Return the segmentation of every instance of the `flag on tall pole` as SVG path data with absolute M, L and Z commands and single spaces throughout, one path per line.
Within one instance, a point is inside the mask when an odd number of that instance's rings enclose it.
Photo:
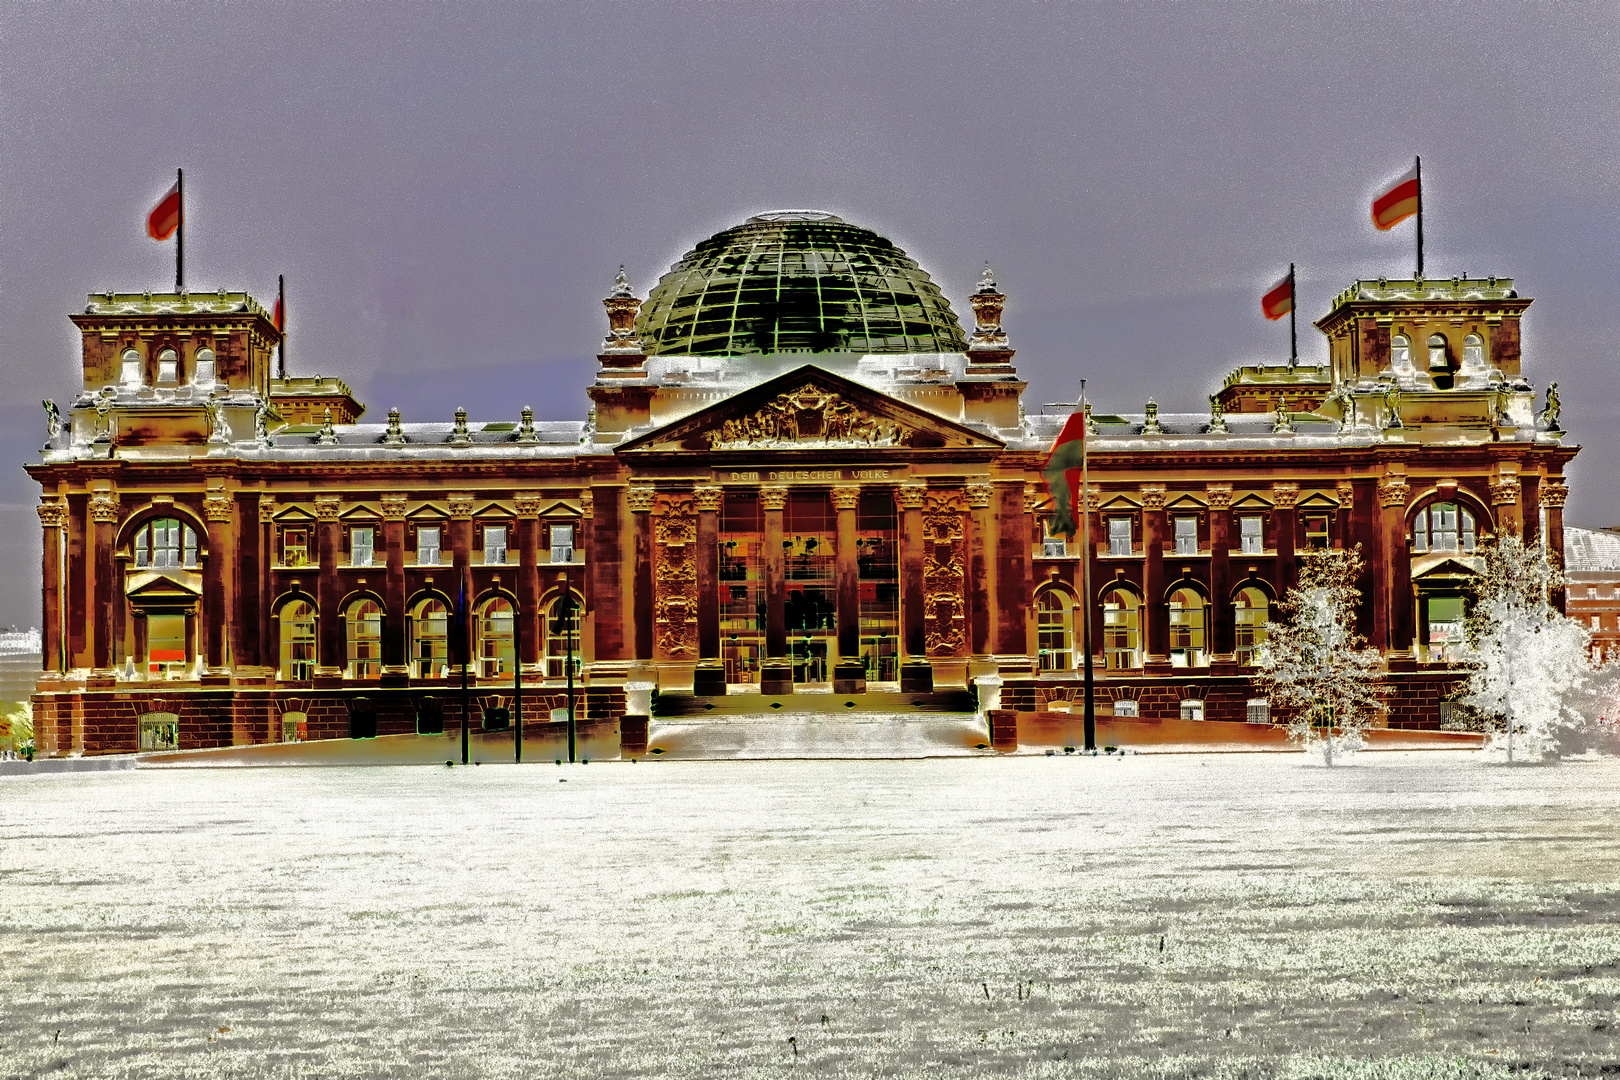
M 1083 404 L 1077 402 L 1075 412 L 1070 415 L 1056 441 L 1042 470 L 1054 502 L 1051 532 L 1055 535 L 1073 536 L 1079 531 L 1073 514 L 1078 495 L 1078 472 L 1084 464 L 1086 425 Z
M 278 275 L 278 293 L 275 305 L 273 321 L 276 328 L 282 335 L 278 346 L 279 376 L 282 380 L 286 378 L 285 343 L 285 298 L 284 275 Z
M 1416 216 L 1417 260 L 1417 275 L 1421 277 L 1423 272 L 1422 211 L 1421 185 L 1421 157 L 1415 159 L 1413 168 L 1400 176 L 1372 201 L 1372 219 L 1375 227 L 1385 232 L 1407 218 Z
M 147 228 L 148 234 L 153 240 L 164 241 L 172 235 L 176 235 L 176 291 L 183 290 L 183 170 L 177 170 L 177 183 L 160 199 L 148 216 Z
M 1291 342 L 1290 367 L 1297 363 L 1297 328 L 1295 312 L 1295 267 L 1291 262 L 1289 272 L 1266 292 L 1262 298 L 1262 312 L 1267 319 L 1278 320 L 1285 314 L 1290 315 Z

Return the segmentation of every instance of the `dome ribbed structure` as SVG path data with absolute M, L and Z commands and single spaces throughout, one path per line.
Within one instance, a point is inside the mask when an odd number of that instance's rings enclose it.
M 965 351 L 966 341 L 955 314 L 927 273 L 899 247 L 872 231 L 819 211 L 779 211 L 757 215 L 704 241 L 675 264 L 652 289 L 637 318 L 636 329 L 649 354 L 722 356 L 785 353 L 933 353 Z

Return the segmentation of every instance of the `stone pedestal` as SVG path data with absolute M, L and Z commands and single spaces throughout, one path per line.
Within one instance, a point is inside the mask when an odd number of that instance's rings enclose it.
M 762 663 L 760 671 L 761 676 L 760 681 L 761 693 L 768 695 L 784 695 L 793 693 L 792 672 L 791 663 L 779 660 L 769 659 Z
M 904 662 L 900 668 L 900 684 L 902 693 L 931 693 L 934 687 L 932 665 L 925 662 Z
M 836 694 L 857 694 L 866 692 L 865 668 L 857 661 L 840 661 L 834 666 L 833 677 L 833 687 Z

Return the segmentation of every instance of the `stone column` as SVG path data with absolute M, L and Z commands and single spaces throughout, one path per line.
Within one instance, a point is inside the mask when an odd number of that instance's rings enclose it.
M 1298 535 L 1297 504 L 1299 489 L 1297 483 L 1275 483 L 1273 487 L 1274 522 L 1277 558 L 1276 585 L 1279 596 L 1283 595 L 1296 583 L 1297 576 L 1296 540 Z
M 1166 492 L 1162 484 L 1142 487 L 1140 494 L 1142 504 L 1144 561 L 1143 576 L 1146 652 L 1144 666 L 1150 674 L 1168 674 L 1170 662 L 1168 652 L 1168 610 L 1165 594 L 1163 552 Z
M 541 650 L 541 589 L 538 561 L 541 529 L 539 520 L 542 498 L 539 491 L 519 491 L 513 498 L 517 518 L 515 539 L 518 545 L 520 559 L 517 580 L 517 620 L 515 626 L 519 646 L 517 659 L 519 670 L 529 675 L 538 672 Z
M 404 564 L 404 548 L 407 498 L 403 493 L 384 493 L 381 500 L 383 519 L 383 537 L 385 553 L 384 613 L 382 651 L 382 679 L 385 684 L 402 685 L 408 681 L 410 671 L 406 640 L 409 617 L 406 608 L 406 584 Z
M 726 693 L 725 672 L 721 657 L 719 579 L 718 575 L 719 517 L 724 493 L 720 487 L 699 486 L 694 489 L 694 501 L 697 512 L 696 548 L 692 557 L 696 560 L 698 665 L 694 673 L 694 695 L 722 696 Z
M 792 692 L 792 670 L 788 652 L 785 619 L 785 601 L 786 597 L 784 541 L 784 517 L 787 488 L 782 486 L 761 486 L 760 493 L 763 516 L 764 575 L 765 579 L 766 621 L 765 635 L 766 657 L 761 666 L 761 691 L 766 694 L 786 694 Z
M 61 574 L 62 530 L 67 521 L 67 507 L 59 500 L 53 499 L 41 503 L 37 509 L 43 532 L 42 583 L 42 670 L 49 672 L 62 672 L 66 670 L 62 647 L 62 578 Z
M 598 658 L 598 604 L 603 592 L 595 575 L 596 532 L 595 527 L 595 503 L 593 489 L 585 489 L 580 494 L 580 519 L 576 525 L 575 538 L 576 558 L 584 559 L 584 568 L 575 587 L 579 591 L 582 608 L 578 639 L 578 654 L 582 665 L 594 664 Z M 617 512 L 617 500 L 612 506 Z M 537 636 L 537 651 L 541 647 Z M 619 658 L 616 652 L 611 658 Z
M 1338 502 L 1333 533 L 1330 544 L 1334 547 L 1347 549 L 1354 546 L 1351 521 L 1354 503 L 1354 486 L 1348 479 L 1336 483 L 1336 495 Z
M 1546 548 L 1549 561 L 1561 571 L 1564 566 L 1564 535 L 1562 515 L 1568 492 L 1567 484 L 1563 476 L 1548 476 L 1540 486 L 1539 501 L 1546 514 Z M 1561 587 L 1552 592 L 1551 603 L 1561 613 L 1566 613 L 1566 591 Z
M 662 663 L 682 666 L 669 668 L 660 677 L 660 685 L 686 687 L 685 672 L 694 671 L 698 654 L 697 629 L 697 558 L 695 548 L 697 523 L 693 497 L 680 493 L 659 493 L 653 513 L 654 554 L 656 561 L 654 576 L 654 628 L 655 658 Z
M 984 665 L 984 671 L 973 674 L 994 674 L 989 658 L 995 650 L 992 638 L 992 628 L 996 606 L 995 573 L 996 534 L 991 504 L 993 489 L 989 483 L 971 483 L 965 488 L 969 517 L 968 585 L 967 594 L 969 637 L 969 650 L 973 658 Z
M 1492 479 L 1490 486 L 1491 501 L 1496 521 L 1496 530 L 1499 535 L 1511 535 L 1523 538 L 1524 528 L 1519 503 L 1521 492 L 1518 475 L 1505 475 Z
M 927 659 L 924 575 L 926 538 L 924 531 L 922 508 L 927 494 L 925 486 L 918 484 L 901 484 L 896 490 L 900 521 L 901 653 L 901 688 L 904 693 L 928 692 L 933 689 L 932 668 Z
M 452 570 L 450 590 L 451 603 L 459 608 L 452 635 L 451 676 L 459 678 L 461 671 L 457 665 L 468 665 L 470 682 L 476 683 L 477 673 L 474 658 L 474 646 L 476 639 L 476 614 L 474 610 L 476 598 L 471 567 L 473 495 L 466 492 L 451 492 L 446 499 L 450 513 L 449 536 L 452 554 Z
M 115 570 L 112 554 L 115 528 L 118 516 L 117 494 L 108 486 L 94 491 L 88 512 L 92 522 L 91 561 L 94 582 L 91 610 L 92 649 L 91 654 L 92 678 L 112 678 L 114 621 L 113 617 Z
M 931 490 L 926 494 L 923 531 L 926 554 L 923 570 L 923 586 L 925 610 L 925 642 L 934 684 L 966 686 L 969 637 L 967 616 L 969 559 L 962 492 L 955 490 Z
M 1209 484 L 1206 489 L 1209 516 L 1210 584 L 1212 615 L 1212 665 L 1233 660 L 1235 652 L 1235 619 L 1232 597 L 1233 584 L 1230 566 L 1232 484 Z
M 340 501 L 337 495 L 316 495 L 315 506 L 319 566 L 317 587 L 318 613 L 317 666 L 314 674 L 316 681 L 340 679 L 346 663 L 346 646 L 343 614 L 339 609 L 342 597 L 341 581 L 338 569 L 341 543 Z
M 275 635 L 272 606 L 275 602 L 273 567 L 279 560 L 279 553 L 275 546 L 274 515 L 276 511 L 274 496 L 266 493 L 259 493 L 258 500 L 259 557 L 257 586 L 259 595 L 256 626 L 259 638 L 260 663 L 268 669 L 275 670 L 280 666 L 279 643 Z M 138 652 L 137 656 L 144 656 L 144 652 Z
M 1034 503 L 1021 480 L 1007 481 L 996 481 L 992 502 L 992 518 L 995 570 L 991 596 L 992 650 L 1002 673 L 1029 674 L 1028 646 L 1026 629 L 1032 605 L 1032 537 L 1035 525 L 1033 517 Z
M 627 491 L 628 506 L 633 519 L 634 556 L 631 586 L 631 620 L 633 627 L 633 659 L 649 662 L 653 660 L 654 620 L 653 540 L 651 515 L 656 496 L 653 486 L 645 484 L 632 484 Z
M 1396 657 L 1409 657 L 1412 641 L 1412 602 L 1410 572 L 1410 561 L 1405 532 L 1405 514 L 1410 488 L 1403 474 L 1390 474 L 1381 482 L 1379 490 L 1381 522 L 1381 556 L 1384 572 L 1377 594 L 1383 600 L 1383 634 L 1386 653 Z
M 235 580 L 236 560 L 233 497 L 220 486 L 211 481 L 203 505 L 207 528 L 208 555 L 204 565 L 202 608 L 204 622 L 203 635 L 205 646 L 205 675 L 229 677 L 232 658 L 229 653 L 228 628 L 239 621 L 233 617 L 236 597 Z
M 1540 542 L 1541 528 L 1540 516 L 1541 504 L 1539 495 L 1541 479 L 1537 474 L 1521 474 L 1519 478 L 1520 488 L 1520 516 L 1523 528 L 1522 539 L 1527 546 Z
M 859 643 L 859 567 L 857 557 L 859 486 L 833 487 L 831 495 L 836 514 L 835 574 L 836 599 L 837 654 L 833 674 L 834 692 L 838 694 L 864 693 L 866 688 L 865 670 L 860 660 Z

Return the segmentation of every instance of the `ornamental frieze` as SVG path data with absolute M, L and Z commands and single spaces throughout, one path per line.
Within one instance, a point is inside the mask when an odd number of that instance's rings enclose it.
M 894 421 L 874 416 L 837 394 L 807 383 L 797 390 L 779 395 L 754 413 L 723 420 L 718 431 L 710 431 L 707 436 L 711 449 L 770 448 L 816 448 L 840 446 L 890 447 L 911 446 L 913 437 L 912 430 Z
M 962 500 L 959 494 L 928 492 L 923 507 L 925 554 L 923 572 L 923 585 L 925 612 L 925 646 L 928 657 L 947 657 L 959 655 L 966 648 L 965 589 L 966 549 L 963 524 Z
M 653 527 L 656 544 L 654 555 L 654 616 L 660 658 L 671 659 L 696 655 L 697 633 L 696 514 L 692 497 L 660 494 L 653 509 Z

